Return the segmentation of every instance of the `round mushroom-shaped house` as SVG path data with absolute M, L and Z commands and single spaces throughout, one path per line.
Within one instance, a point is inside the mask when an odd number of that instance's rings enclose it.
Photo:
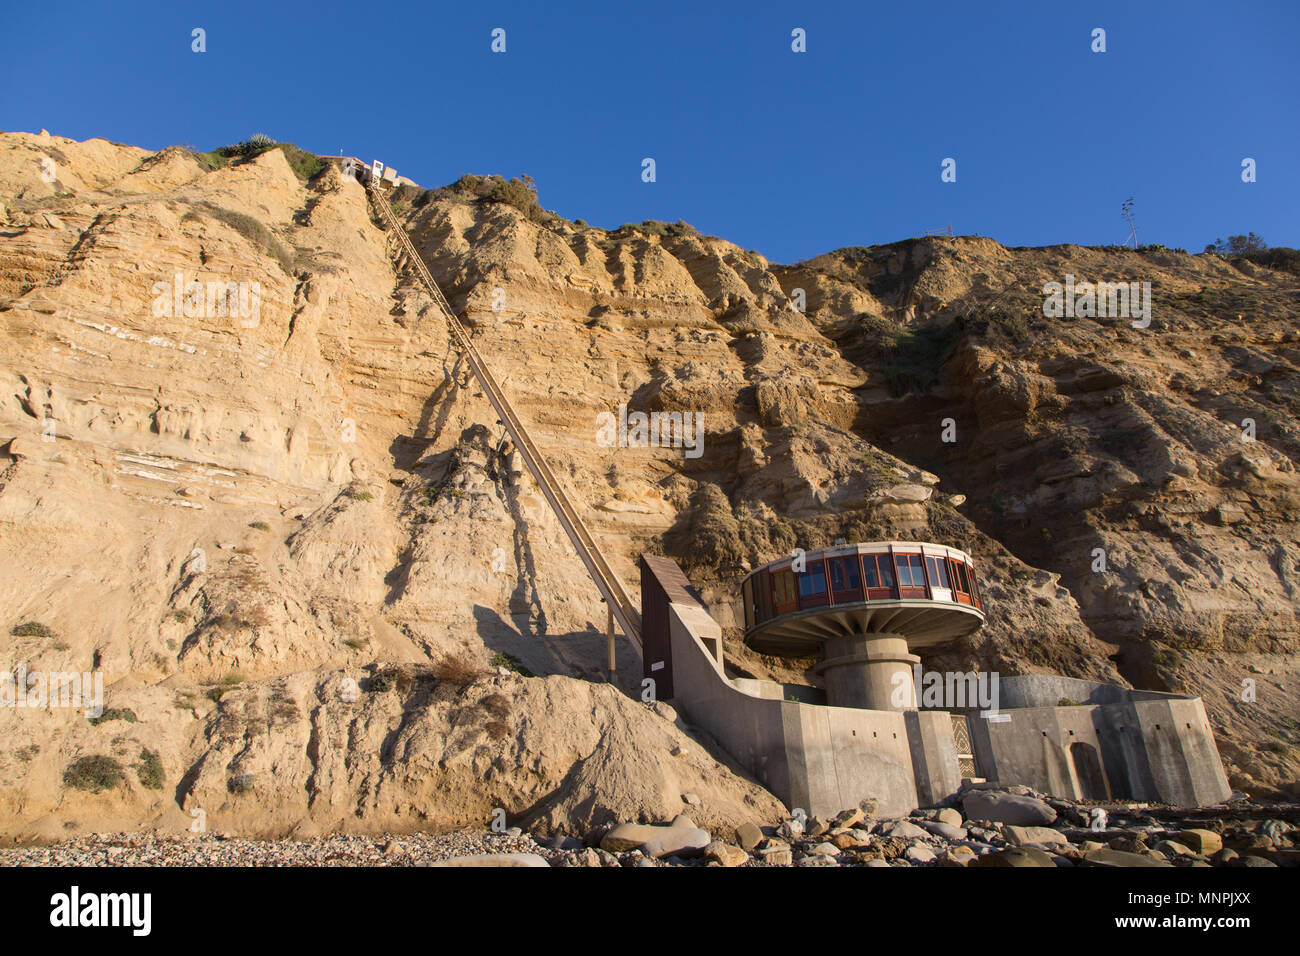
M 900 711 L 914 707 L 913 667 L 920 662 L 913 649 L 938 649 L 980 629 L 984 623 L 984 605 L 969 553 L 952 547 L 920 542 L 874 542 L 838 546 L 779 559 L 753 571 L 742 583 L 746 644 L 760 653 L 801 658 L 820 651 L 823 659 L 817 670 L 823 675 L 829 705 Z

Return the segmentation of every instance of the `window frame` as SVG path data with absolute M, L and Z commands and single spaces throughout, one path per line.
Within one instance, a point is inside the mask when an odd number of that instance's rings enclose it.
M 898 591 L 900 597 L 906 598 L 929 597 L 923 555 L 919 552 L 895 552 L 893 556 L 895 565 Z M 907 573 L 908 583 L 904 583 L 903 576 L 904 568 Z M 918 572 L 921 581 L 917 584 L 917 576 Z
M 892 552 L 868 552 L 861 555 L 863 570 L 863 578 L 864 590 L 868 600 L 878 600 L 891 599 L 898 596 L 896 575 L 894 569 Z M 873 563 L 877 584 L 873 587 L 868 584 L 866 569 L 868 560 Z M 888 573 L 888 582 L 886 585 L 883 571 Z
M 813 561 L 807 561 L 805 569 L 796 576 L 796 590 L 799 610 L 815 607 L 825 606 L 830 603 L 829 582 L 824 557 Z M 805 595 L 803 585 L 804 581 L 813 579 L 815 574 L 821 577 L 821 592 L 814 591 Z
M 948 577 L 947 560 L 946 556 L 930 554 L 925 554 L 924 557 L 931 590 L 937 589 L 952 592 L 951 582 Z
M 863 570 L 859 554 L 843 555 L 826 559 L 828 575 L 828 587 L 832 604 L 855 603 L 863 601 L 865 596 Z M 835 588 L 835 573 L 838 568 L 844 580 L 844 587 Z M 856 577 L 856 583 L 850 583 L 850 577 Z

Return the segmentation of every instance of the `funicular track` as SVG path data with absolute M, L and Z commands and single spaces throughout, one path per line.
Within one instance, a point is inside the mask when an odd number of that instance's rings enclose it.
M 641 618 L 566 494 L 473 343 L 467 330 L 445 298 L 411 239 L 398 220 L 379 184 L 369 179 L 365 187 L 397 244 L 395 259 L 398 265 L 407 264 L 412 268 L 444 316 L 456 347 L 465 355 L 475 376 L 563 528 L 609 609 L 612 626 L 615 621 L 641 657 Z M 613 658 L 611 645 L 611 670 Z

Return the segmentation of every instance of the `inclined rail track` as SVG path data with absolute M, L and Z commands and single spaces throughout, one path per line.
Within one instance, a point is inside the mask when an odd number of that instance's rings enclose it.
M 640 633 L 641 619 L 621 584 L 603 557 L 598 546 L 565 493 L 473 343 L 467 330 L 445 298 L 415 246 L 393 212 L 387 199 L 373 181 L 368 181 L 367 189 L 398 245 L 398 260 L 410 265 L 444 316 L 454 342 L 467 358 L 474 374 L 575 549 L 618 625 L 640 655 L 642 651 Z

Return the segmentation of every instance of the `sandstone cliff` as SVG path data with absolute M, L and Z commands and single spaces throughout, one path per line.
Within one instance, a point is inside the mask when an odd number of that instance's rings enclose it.
M 0 668 L 104 671 L 110 706 L 137 718 L 93 723 L 65 709 L 3 709 L 1 828 L 17 835 L 153 822 L 183 826 L 197 806 L 217 825 L 273 833 L 450 826 L 483 819 L 495 806 L 554 830 L 674 812 L 687 791 L 701 797 L 700 821 L 723 827 L 777 812 L 775 800 L 731 768 L 668 707 L 650 708 L 602 684 L 604 609 L 421 289 L 394 270 L 363 190 L 332 167 L 304 182 L 277 149 L 213 171 L 187 150 L 149 151 L 42 135 L 0 134 L 0 448 Z M 726 629 L 735 673 L 805 680 L 797 664 L 753 656 L 739 642 L 736 584 L 748 568 L 795 548 L 888 537 L 949 541 L 973 552 L 986 581 L 990 626 L 936 665 L 1063 673 L 1204 694 L 1236 787 L 1269 794 L 1296 781 L 1297 386 L 1296 277 L 1206 256 L 1074 248 L 1009 250 L 988 239 L 929 239 L 837 252 L 791 267 L 689 230 L 606 231 L 556 220 L 539 224 L 509 205 L 403 187 L 395 198 L 432 270 L 633 594 L 637 553 L 659 550 L 680 560 Z M 1106 319 L 1043 319 L 1041 286 L 1065 275 L 1151 281 L 1155 303 L 1150 329 Z M 625 403 L 637 410 L 702 414 L 704 449 L 600 447 L 596 417 Z M 90 754 L 132 765 L 143 750 L 161 755 L 163 789 L 138 781 L 91 795 L 64 786 L 65 768 Z M 190 282 L 258 289 L 256 315 L 185 305 Z M 486 670 L 494 656 L 542 676 L 454 681 L 459 668 Z M 635 688 L 635 656 L 620 647 L 620 683 Z M 1241 700 L 1242 679 L 1258 683 L 1258 701 Z M 349 678 L 361 689 L 350 702 L 335 692 Z

